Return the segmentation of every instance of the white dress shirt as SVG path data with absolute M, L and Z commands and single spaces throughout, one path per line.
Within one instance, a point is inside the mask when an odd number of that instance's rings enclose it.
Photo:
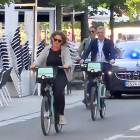
M 101 43 L 99 40 L 97 40 L 98 42 L 97 46 L 98 44 L 98 52 L 96 58 L 96 62 L 105 62 L 106 61 L 105 58 L 103 51 L 104 39 Z
M 91 58 L 91 51 L 88 57 L 89 58 Z M 89 43 L 90 45 L 91 39 L 90 37 Z

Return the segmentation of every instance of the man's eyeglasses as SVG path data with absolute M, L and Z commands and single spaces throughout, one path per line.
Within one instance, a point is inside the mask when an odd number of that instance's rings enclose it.
M 95 33 L 95 31 L 89 31 L 89 33 Z
M 97 32 L 97 34 L 104 34 L 104 32 Z
M 62 42 L 62 40 L 55 38 L 54 37 L 54 41 L 60 43 Z

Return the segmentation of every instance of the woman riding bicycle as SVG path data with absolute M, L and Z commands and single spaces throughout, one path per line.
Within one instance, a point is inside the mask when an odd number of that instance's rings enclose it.
M 66 69 L 57 69 L 57 74 L 54 83 L 53 87 L 54 101 L 54 107 L 57 113 L 59 113 L 59 124 L 62 125 L 66 124 L 66 121 L 64 116 L 65 100 L 64 90 L 67 83 L 67 81 L 68 81 L 72 80 L 72 76 L 70 71 L 68 68 L 72 66 L 72 62 L 70 54 L 69 49 L 67 46 L 67 38 L 63 32 L 61 31 L 55 31 L 51 36 L 51 44 L 49 47 L 45 47 L 45 48 L 37 58 L 31 67 L 31 68 L 35 68 L 37 66 L 52 66 L 55 68 L 57 68 L 57 66 L 62 66 Z M 44 91 L 45 85 L 42 84 L 41 87 L 41 92 L 42 96 L 44 96 L 45 90 Z

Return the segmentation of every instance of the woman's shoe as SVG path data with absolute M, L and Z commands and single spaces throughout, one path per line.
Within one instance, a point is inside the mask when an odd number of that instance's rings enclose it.
M 61 125 L 65 125 L 66 124 L 66 120 L 64 116 L 65 115 L 59 115 L 59 124 Z

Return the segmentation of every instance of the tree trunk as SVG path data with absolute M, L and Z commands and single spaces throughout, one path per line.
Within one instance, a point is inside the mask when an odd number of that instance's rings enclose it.
M 75 20 L 75 12 L 73 8 L 73 14 L 71 16 L 72 29 L 72 41 L 75 42 L 74 30 Z
M 139 14 L 137 12 L 136 21 L 139 21 Z
M 62 30 L 62 25 L 61 27 L 62 23 L 62 18 L 61 5 L 59 3 L 56 7 L 56 30 Z
M 114 29 L 113 31 L 114 25 L 114 12 L 113 8 L 114 10 L 114 5 L 112 3 L 110 6 L 110 23 L 111 37 L 112 42 L 114 39 Z

